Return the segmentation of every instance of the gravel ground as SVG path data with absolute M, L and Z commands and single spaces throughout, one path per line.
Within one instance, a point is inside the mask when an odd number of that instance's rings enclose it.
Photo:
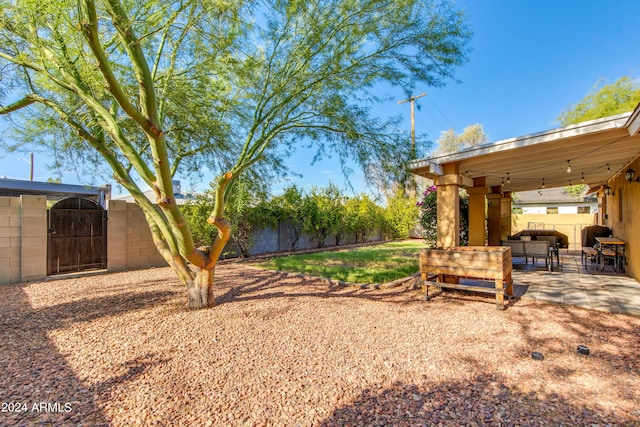
M 640 425 L 640 318 L 518 300 L 504 312 L 496 311 L 494 298 L 447 294 L 425 302 L 417 291 L 403 287 L 381 290 L 331 287 L 324 281 L 260 270 L 241 264 L 220 265 L 216 279 L 217 307 L 207 310 L 185 311 L 185 293 L 169 269 L 157 269 L 0 287 L 0 425 L 103 425 L 126 426 L 174 425 L 178 426 L 277 425 L 287 426 L 424 425 Z M 590 347 L 590 356 L 576 353 L 578 344 Z M 544 361 L 532 360 L 532 351 L 544 353 Z

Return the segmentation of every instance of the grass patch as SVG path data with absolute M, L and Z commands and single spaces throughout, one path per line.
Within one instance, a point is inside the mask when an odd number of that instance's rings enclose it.
M 307 254 L 291 255 L 274 258 L 254 265 L 262 268 L 290 272 L 301 273 L 312 276 L 316 276 L 356 283 L 383 283 L 409 276 L 419 271 L 419 250 L 427 247 L 423 240 L 407 240 L 399 242 L 391 242 L 372 246 Z

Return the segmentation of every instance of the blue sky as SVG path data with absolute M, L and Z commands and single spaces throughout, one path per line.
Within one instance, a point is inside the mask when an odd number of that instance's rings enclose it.
M 601 1 L 575 0 L 459 0 L 456 5 L 465 9 L 468 22 L 474 33 L 469 61 L 458 70 L 456 76 L 462 83 L 449 82 L 445 88 L 417 87 L 416 94 L 426 92 L 427 96 L 417 100 L 416 133 L 427 133 L 430 140 L 436 141 L 441 132 L 452 127 L 459 133 L 469 124 L 481 123 L 492 141 L 538 132 L 558 126 L 557 117 L 570 105 L 585 97 L 598 82 L 612 83 L 623 76 L 640 79 L 640 49 L 637 42 L 637 18 L 640 14 L 640 0 Z M 303 187 L 324 186 L 331 182 L 344 187 L 344 180 L 337 159 L 325 159 L 311 166 L 313 151 L 299 150 L 289 160 L 290 169 L 303 177 L 274 185 L 275 192 L 293 181 Z M 29 179 L 29 164 L 18 158 L 28 158 L 28 153 L 0 154 L 0 177 Z M 410 109 L 408 104 L 397 105 L 405 96 L 399 89 L 396 93 L 381 91 L 394 99 L 377 110 L 385 114 L 402 114 L 407 133 L 410 127 Z M 54 174 L 46 168 L 47 159 L 36 153 L 34 180 L 45 180 Z M 356 192 L 364 189 L 364 175 L 358 170 L 349 178 Z M 73 173 L 62 177 L 65 183 L 81 183 Z

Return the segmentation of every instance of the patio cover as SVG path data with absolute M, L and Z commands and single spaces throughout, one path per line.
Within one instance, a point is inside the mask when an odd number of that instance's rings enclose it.
M 511 192 L 541 189 L 543 181 L 546 188 L 566 186 L 570 184 L 587 184 L 591 189 L 605 184 L 610 180 L 625 172 L 630 163 L 640 155 L 640 103 L 633 112 L 608 117 L 519 137 L 504 140 L 456 152 L 416 160 L 410 163 L 409 170 L 416 175 L 433 178 L 443 175 L 443 165 L 457 163 L 464 187 L 473 186 L 473 179 L 484 177 L 486 186 L 491 187 L 504 185 L 502 191 Z M 570 164 L 571 172 L 566 172 Z

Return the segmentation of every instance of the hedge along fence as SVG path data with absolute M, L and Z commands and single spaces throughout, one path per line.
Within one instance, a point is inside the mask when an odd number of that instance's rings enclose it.
M 223 252 L 223 258 L 232 258 L 246 256 L 252 256 L 270 253 L 284 252 L 291 251 L 292 228 L 289 221 L 284 221 L 273 227 L 269 226 L 256 232 L 252 238 L 248 249 L 248 253 L 243 254 L 242 251 L 235 242 L 229 242 L 226 246 Z M 318 248 L 319 244 L 315 236 L 303 232 L 299 237 L 294 251 L 304 250 Z M 335 242 L 335 235 L 331 234 L 325 240 L 321 247 L 332 247 L 360 243 L 355 241 L 355 237 L 341 240 L 338 246 Z M 386 240 L 392 236 L 383 234 L 381 229 L 371 231 L 366 241 L 372 242 Z
M 406 238 L 415 227 L 418 211 L 415 201 L 400 191 L 388 199 L 385 207 L 379 206 L 365 194 L 346 198 L 334 184 L 324 188 L 314 188 L 307 194 L 294 185 L 288 188 L 280 195 L 274 197 L 259 191 L 250 183 L 239 181 L 225 209 L 225 216 L 232 228 L 231 240 L 225 249 L 225 256 L 248 256 L 268 253 L 335 246 L 394 238 Z M 216 201 L 211 191 L 198 196 L 182 208 L 193 234 L 194 240 L 199 245 L 208 245 L 213 239 L 218 230 L 202 221 L 209 215 Z

